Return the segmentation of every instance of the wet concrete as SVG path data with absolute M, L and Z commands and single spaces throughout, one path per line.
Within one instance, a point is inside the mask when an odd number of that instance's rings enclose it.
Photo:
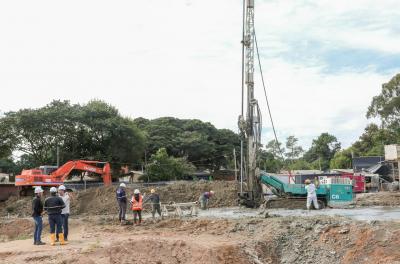
M 294 209 L 290 210 L 286 209 L 268 209 L 266 212 L 270 215 L 283 216 L 305 216 L 303 217 L 321 215 L 334 216 L 336 215 L 348 217 L 357 220 L 367 221 L 382 220 L 380 221 L 400 220 L 400 207 L 370 207 L 368 208 L 337 209 L 332 209 L 314 210 L 308 211 L 300 209 Z M 208 217 L 232 219 L 255 217 L 263 218 L 265 214 L 259 210 L 235 207 L 230 208 L 214 208 L 204 211 L 199 211 L 199 217 L 203 217 L 210 218 Z

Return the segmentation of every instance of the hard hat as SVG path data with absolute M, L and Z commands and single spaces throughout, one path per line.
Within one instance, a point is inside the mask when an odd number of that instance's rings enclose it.
M 310 179 L 306 179 L 305 182 L 305 184 L 310 184 L 311 183 Z
M 126 188 L 126 184 L 124 183 L 122 183 L 121 182 L 120 187 Z
M 155 189 L 151 189 L 151 193 L 155 193 Z
M 43 191 L 43 189 L 39 186 L 40 187 L 35 187 L 34 193 L 36 194 L 44 192 Z
M 139 189 L 135 189 L 134 192 L 134 194 L 140 194 L 140 193 Z
M 67 188 L 63 185 L 60 185 L 58 188 L 58 190 L 62 190 L 65 191 L 66 189 Z
M 50 193 L 56 193 L 57 192 L 57 188 L 55 187 L 51 187 L 50 189 Z

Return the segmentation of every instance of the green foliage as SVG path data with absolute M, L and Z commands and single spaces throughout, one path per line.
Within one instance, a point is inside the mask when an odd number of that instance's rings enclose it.
M 30 165 L 35 166 L 46 164 L 56 164 L 56 146 L 60 146 L 61 163 L 71 159 L 89 158 L 109 161 L 113 163 L 134 163 L 141 157 L 144 147 L 144 137 L 132 120 L 120 116 L 117 109 L 102 101 L 94 100 L 85 105 L 72 105 L 67 101 L 54 101 L 44 107 L 36 109 L 23 109 L 16 112 L 7 112 L 0 120 L 0 131 L 5 131 L 6 139 L 13 151 L 18 151 L 25 154 L 23 161 Z
M 400 131 L 397 132 L 397 134 L 393 131 L 389 129 L 385 128 L 380 128 L 375 124 L 369 124 L 365 129 L 364 133 L 360 137 L 352 146 L 352 149 L 355 156 L 380 156 L 384 155 L 384 145 L 391 144 L 400 143 L 400 134 L 399 136 Z
M 308 170 L 313 169 L 313 165 L 308 162 L 302 158 L 298 159 L 289 161 L 289 162 L 288 168 L 291 170 Z
M 284 164 L 283 160 L 279 157 L 275 157 L 274 154 L 266 150 L 260 150 L 257 157 L 258 158 L 257 163 L 258 167 L 263 170 L 267 172 L 277 173 L 283 168 Z
M 334 156 L 330 161 L 330 168 L 333 169 L 348 169 L 352 168 L 352 152 L 351 148 L 336 152 Z
M 200 168 L 218 169 L 222 166 L 226 168 L 233 158 L 233 151 L 234 147 L 239 154 L 240 146 L 239 136 L 230 130 L 224 129 L 216 129 L 212 124 L 198 120 L 192 120 L 180 119 L 169 117 L 163 117 L 153 120 L 149 120 L 142 118 L 138 118 L 134 120 L 136 125 L 145 132 L 147 145 L 146 148 L 148 154 L 155 154 L 161 148 L 165 148 L 168 154 L 177 157 L 187 157 L 188 161 Z
M 150 163 L 146 167 L 146 175 L 141 179 L 144 180 L 148 179 L 151 181 L 159 181 L 180 180 L 184 179 L 184 177 L 194 172 L 195 168 L 192 164 L 188 162 L 183 158 L 176 158 L 169 156 L 165 148 L 160 148 L 156 153 L 151 156 Z
M 298 158 L 304 151 L 302 147 L 300 146 L 298 146 L 298 139 L 294 136 L 289 136 L 287 139 L 286 144 L 286 148 L 287 152 L 285 154 L 288 159 L 292 160 Z
M 382 90 L 380 95 L 373 97 L 371 104 L 368 109 L 367 116 L 368 118 L 373 117 L 380 117 L 384 125 L 389 126 L 394 126 L 400 129 L 400 74 L 396 74 L 389 82 L 382 85 Z
M 330 161 L 334 156 L 336 152 L 340 149 L 340 143 L 338 142 L 336 137 L 327 133 L 322 133 L 318 138 L 313 140 L 311 148 L 305 153 L 304 158 L 307 162 L 313 163 L 313 168 L 320 169 L 324 170 L 329 169 Z
M 285 150 L 282 146 L 281 148 L 281 143 L 274 140 L 270 140 L 266 145 L 266 148 L 267 152 L 271 153 L 275 159 L 281 160 L 284 158 L 283 155 L 285 152 Z

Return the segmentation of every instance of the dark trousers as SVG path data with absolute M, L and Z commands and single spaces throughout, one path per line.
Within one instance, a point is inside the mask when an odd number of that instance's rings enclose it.
M 137 215 L 139 218 L 139 224 L 141 223 L 142 219 L 141 210 L 133 210 L 134 222 L 135 223 L 137 223 Z
M 50 214 L 52 215 L 48 215 L 48 217 L 50 228 L 50 233 L 52 234 L 56 232 L 56 227 L 57 229 L 57 233 L 62 233 L 62 223 L 61 214 Z
M 68 232 L 69 228 L 68 226 L 69 214 L 61 214 L 61 216 L 62 226 L 63 230 L 58 230 L 57 228 L 56 237 L 58 241 L 58 234 L 63 232 L 62 231 L 64 231 L 63 233 L 64 235 L 64 239 L 68 239 Z
M 41 240 L 41 235 L 43 227 L 43 225 L 42 216 L 34 216 L 33 218 L 35 223 L 34 234 L 34 242 L 40 242 Z
M 156 212 L 157 212 L 160 217 L 161 215 L 161 207 L 159 203 L 157 204 L 152 204 L 152 216 L 154 219 Z
M 124 220 L 126 220 L 126 213 L 127 205 L 126 201 L 122 201 L 118 200 L 119 210 L 119 221 Z

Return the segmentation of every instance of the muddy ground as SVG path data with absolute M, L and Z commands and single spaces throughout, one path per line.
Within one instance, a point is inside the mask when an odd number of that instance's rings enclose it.
M 65 246 L 32 246 L 32 240 L 23 237 L 31 231 L 31 226 L 21 224 L 21 220 L 1 220 L 1 226 L 15 226 L 6 242 L 0 242 L 0 263 L 133 263 L 161 263 L 165 264 L 186 263 L 200 264 L 207 263 L 258 263 L 309 263 L 330 264 L 341 263 L 345 264 L 356 263 L 400 263 L 400 222 L 361 222 L 339 217 L 320 216 L 316 217 L 289 217 L 229 219 L 205 219 L 201 218 L 181 219 L 167 219 L 155 222 L 148 219 L 141 226 L 127 225 L 122 227 L 108 216 L 72 218 L 69 244 Z M 44 234 L 44 241 L 48 243 L 48 235 Z

